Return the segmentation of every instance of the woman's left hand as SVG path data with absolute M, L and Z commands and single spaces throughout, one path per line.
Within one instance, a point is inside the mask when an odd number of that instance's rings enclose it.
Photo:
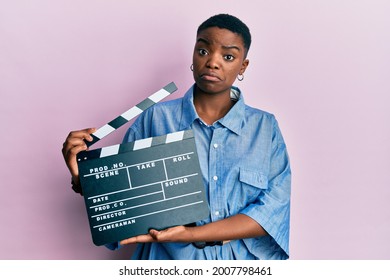
M 174 227 L 159 231 L 154 229 L 151 229 L 148 234 L 140 235 L 123 240 L 119 243 L 122 245 L 138 243 L 162 242 L 192 242 L 192 237 L 191 227 L 179 226 Z

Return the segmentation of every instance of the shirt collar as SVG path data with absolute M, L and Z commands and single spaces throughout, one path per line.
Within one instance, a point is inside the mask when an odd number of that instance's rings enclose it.
M 231 97 L 238 100 L 230 110 L 224 117 L 217 121 L 219 123 L 233 132 L 239 135 L 241 134 L 242 125 L 244 121 L 245 111 L 245 106 L 244 99 L 239 88 L 233 86 L 232 88 Z M 186 93 L 183 98 L 183 115 L 180 129 L 184 130 L 189 128 L 196 119 L 200 119 L 198 115 L 194 106 L 193 100 L 194 84 Z

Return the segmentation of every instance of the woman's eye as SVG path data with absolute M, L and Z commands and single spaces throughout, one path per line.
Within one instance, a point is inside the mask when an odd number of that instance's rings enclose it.
M 203 55 L 207 55 L 207 51 L 204 49 L 199 49 L 198 51 L 200 55 L 205 56 Z
M 234 60 L 234 56 L 230 55 L 225 55 L 225 57 L 224 55 L 225 59 L 230 61 Z

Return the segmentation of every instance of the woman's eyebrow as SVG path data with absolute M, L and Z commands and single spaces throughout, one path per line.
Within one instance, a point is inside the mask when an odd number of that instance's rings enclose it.
M 225 49 L 229 50 L 230 49 L 236 49 L 237 51 L 241 51 L 241 48 L 237 47 L 239 46 L 234 45 L 230 45 L 224 46 L 223 44 L 222 48 Z M 210 42 L 207 40 L 203 38 L 198 38 L 197 41 L 197 43 L 203 43 L 207 45 L 210 45 Z
M 237 46 L 233 45 L 230 45 L 226 46 L 222 46 L 223 49 L 228 49 L 228 50 L 232 49 L 236 49 L 237 51 L 241 51 L 241 49 Z
M 209 41 L 203 38 L 198 38 L 197 41 L 197 43 L 202 42 L 208 45 L 210 44 Z

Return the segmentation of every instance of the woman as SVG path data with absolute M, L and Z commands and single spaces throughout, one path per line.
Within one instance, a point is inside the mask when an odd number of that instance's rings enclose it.
M 246 106 L 241 91 L 232 85 L 236 79 L 243 80 L 243 75 L 249 64 L 247 57 L 251 42 L 251 37 L 248 27 L 236 17 L 225 14 L 219 14 L 210 18 L 200 25 L 198 29 L 191 68 L 195 83 L 182 98 L 158 104 L 146 111 L 135 121 L 126 134 L 124 141 L 128 142 L 144 138 L 162 135 L 180 130 L 193 129 L 211 214 L 207 219 L 197 222 L 195 226 L 179 226 L 160 231 L 150 230 L 149 234 L 138 236 L 121 241 L 120 245 L 139 243 L 133 257 L 135 259 L 287 259 L 289 255 L 290 180 L 291 174 L 287 150 L 276 120 L 272 114 Z M 83 139 L 92 140 L 90 135 L 95 129 L 86 129 L 79 131 L 71 132 L 64 144 L 63 151 L 64 157 L 76 186 L 78 181 L 76 154 L 86 148 Z M 108 248 L 118 248 L 117 244 L 108 244 Z

